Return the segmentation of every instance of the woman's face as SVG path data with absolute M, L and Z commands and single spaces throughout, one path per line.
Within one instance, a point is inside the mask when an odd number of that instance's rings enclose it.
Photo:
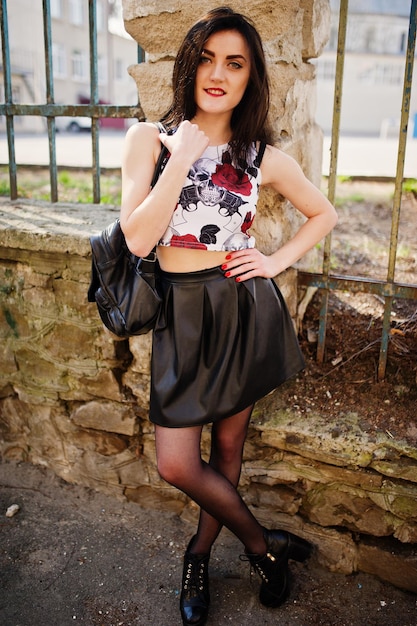
M 250 77 L 250 52 L 245 39 L 239 32 L 232 30 L 218 32 L 209 37 L 205 43 L 200 59 L 196 75 L 195 88 L 195 99 L 197 112 L 225 114 L 232 114 L 233 109 L 238 105 L 244 94 Z

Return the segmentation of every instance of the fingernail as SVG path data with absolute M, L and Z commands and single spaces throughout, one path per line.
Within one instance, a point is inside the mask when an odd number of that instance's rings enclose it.
M 240 282 L 241 278 L 240 280 L 240 277 L 236 277 L 235 281 L 238 282 Z
M 231 255 L 230 254 L 225 257 L 227 259 L 225 260 L 230 260 L 231 259 Z
M 230 271 L 226 272 L 225 275 L 226 277 L 230 277 L 231 273 Z
M 222 270 L 226 270 L 227 269 L 227 265 L 225 264 L 224 263 L 221 267 Z

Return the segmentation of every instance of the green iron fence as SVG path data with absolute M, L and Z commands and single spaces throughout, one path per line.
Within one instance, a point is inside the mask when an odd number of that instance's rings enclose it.
M 93 199 L 96 204 L 100 202 L 99 123 L 101 118 L 132 118 L 143 119 L 143 113 L 139 104 L 135 106 L 120 106 L 100 104 L 98 92 L 97 31 L 97 0 L 88 0 L 89 14 L 90 80 L 90 104 L 66 105 L 54 103 L 54 84 L 52 60 L 52 41 L 50 0 L 42 0 L 46 86 L 46 104 L 20 104 L 13 102 L 7 10 L 7 0 L 0 0 L 0 13 L 2 48 L 2 56 L 5 102 L 0 104 L 0 115 L 5 115 L 9 158 L 10 198 L 15 200 L 18 196 L 17 185 L 17 171 L 15 149 L 14 117 L 19 115 L 40 116 L 46 117 L 49 147 L 50 193 L 52 202 L 58 202 L 56 146 L 56 117 L 61 116 L 80 117 L 91 117 L 92 159 Z M 138 60 L 142 60 L 142 51 L 138 47 Z
M 378 370 L 378 379 L 382 380 L 385 376 L 390 338 L 392 305 L 394 298 L 417 299 L 417 285 L 396 283 L 394 279 L 397 250 L 406 145 L 410 110 L 410 99 L 416 42 L 417 0 L 412 0 L 411 6 L 404 78 L 395 188 L 392 211 L 392 220 L 386 280 L 374 280 L 362 277 L 334 275 L 330 273 L 331 243 L 331 235 L 327 236 L 325 241 L 322 274 L 299 272 L 298 277 L 299 285 L 320 288 L 322 296 L 319 323 L 317 358 L 319 362 L 323 362 L 325 350 L 329 295 L 331 291 L 343 291 L 373 293 L 384 299 L 384 312 Z M 342 95 L 346 37 L 348 18 L 348 0 L 341 0 L 340 9 L 334 99 L 328 196 L 330 201 L 334 204 L 337 176 L 337 168 L 341 110 L 343 101 Z

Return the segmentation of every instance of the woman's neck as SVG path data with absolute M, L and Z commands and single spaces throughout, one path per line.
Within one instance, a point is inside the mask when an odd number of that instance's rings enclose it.
M 230 140 L 232 135 L 230 124 L 230 116 L 225 119 L 219 119 L 218 115 L 214 118 L 211 116 L 200 115 L 197 113 L 191 121 L 193 123 L 198 125 L 200 129 L 209 137 L 209 146 L 215 146 L 227 144 Z

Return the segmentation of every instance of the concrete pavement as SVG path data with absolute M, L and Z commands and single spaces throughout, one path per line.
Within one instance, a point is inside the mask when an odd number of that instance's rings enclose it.
M 397 164 L 398 138 L 362 137 L 349 137 L 340 137 L 337 174 L 345 176 L 395 177 Z M 58 133 L 56 143 L 57 161 L 59 165 L 77 167 L 91 167 L 92 157 L 91 135 L 87 133 L 72 134 L 68 133 Z M 49 165 L 49 156 L 47 135 L 16 135 L 15 140 L 16 159 L 18 164 Z M 110 131 L 101 131 L 99 143 L 100 166 L 104 168 L 119 168 L 121 163 L 124 137 L 124 132 Z M 417 139 L 410 138 L 407 143 L 404 175 L 408 178 L 417 178 Z M 328 176 L 330 160 L 330 138 L 325 136 L 323 146 L 322 173 Z M 0 164 L 7 165 L 9 160 L 6 137 L 4 133 L 0 139 Z

